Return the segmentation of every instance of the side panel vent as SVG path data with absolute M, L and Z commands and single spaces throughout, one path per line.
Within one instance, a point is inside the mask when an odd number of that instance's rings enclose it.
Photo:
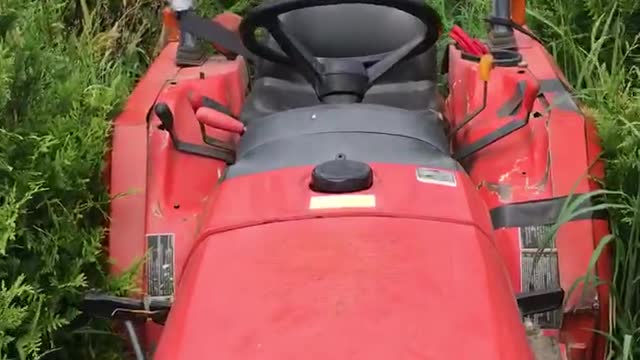
M 546 225 L 531 226 L 521 227 L 519 232 L 521 248 L 521 265 L 522 291 L 547 290 L 559 288 L 560 286 L 557 249 L 554 243 L 545 243 L 551 227 Z M 562 315 L 562 310 L 533 315 L 531 319 L 535 324 L 542 328 L 553 329 L 557 329 L 561 327 Z
M 174 275 L 175 263 L 174 242 L 175 238 L 174 234 L 153 234 L 147 236 L 147 251 L 148 255 L 147 266 L 147 293 L 150 298 L 169 298 L 173 296 L 174 292 Z

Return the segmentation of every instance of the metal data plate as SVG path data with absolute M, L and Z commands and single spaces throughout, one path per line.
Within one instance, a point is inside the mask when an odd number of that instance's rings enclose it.
M 453 187 L 457 187 L 457 184 L 454 172 L 437 169 L 428 168 L 424 167 L 420 167 L 416 169 L 416 177 L 418 181 L 424 183 L 441 185 Z
M 537 290 L 552 289 L 560 287 L 557 249 L 554 244 L 544 244 L 547 234 L 550 229 L 549 226 L 544 225 L 542 226 L 529 226 L 520 228 L 521 258 L 521 277 L 522 281 L 521 286 L 523 292 Z M 561 327 L 562 311 L 560 310 L 530 316 L 531 320 L 536 324 L 542 328 L 557 328 Z
M 147 292 L 149 297 L 168 297 L 173 296 L 174 290 L 175 255 L 174 250 L 174 244 L 175 234 L 153 234 L 147 236 L 147 248 L 148 252 L 147 271 Z

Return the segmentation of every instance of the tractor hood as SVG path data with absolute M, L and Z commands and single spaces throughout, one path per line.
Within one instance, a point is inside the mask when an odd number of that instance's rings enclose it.
M 208 359 L 231 360 L 256 359 L 290 360 L 315 359 L 331 360 L 420 359 L 532 359 L 509 280 L 491 241 L 479 228 L 471 224 L 381 216 L 356 216 L 350 217 L 300 219 L 239 228 L 214 234 L 201 241 L 193 251 L 179 283 L 174 303 L 154 359 Z

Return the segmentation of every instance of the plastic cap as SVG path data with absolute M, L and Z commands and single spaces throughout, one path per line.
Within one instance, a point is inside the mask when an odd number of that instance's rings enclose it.
M 480 59 L 479 66 L 479 75 L 482 81 L 487 82 L 488 82 L 493 65 L 493 56 L 488 54 L 485 54 L 487 55 L 483 55 Z

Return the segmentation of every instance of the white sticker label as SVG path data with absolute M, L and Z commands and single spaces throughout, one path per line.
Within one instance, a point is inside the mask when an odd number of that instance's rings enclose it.
M 376 205 L 376 199 L 375 195 L 330 195 L 326 196 L 314 196 L 310 198 L 309 209 L 313 210 L 322 209 L 356 208 L 374 208 Z
M 433 184 L 455 187 L 458 185 L 456 180 L 455 173 L 453 172 L 437 169 L 420 167 L 416 169 L 416 177 L 419 182 Z

